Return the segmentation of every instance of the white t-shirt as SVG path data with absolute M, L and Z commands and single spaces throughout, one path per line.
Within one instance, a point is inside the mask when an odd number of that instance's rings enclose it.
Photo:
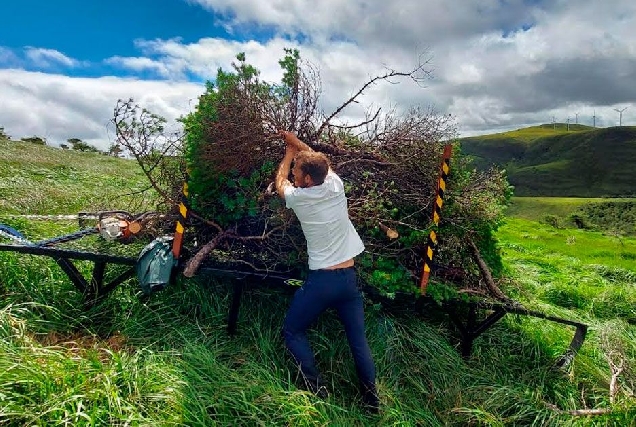
M 327 268 L 351 259 L 364 251 L 364 245 L 348 216 L 348 208 L 342 180 L 334 172 L 330 170 L 323 184 L 307 188 L 299 188 L 291 186 L 287 186 L 284 191 L 286 207 L 293 209 L 301 224 L 307 243 L 307 250 L 309 258 L 309 269 L 314 270 Z

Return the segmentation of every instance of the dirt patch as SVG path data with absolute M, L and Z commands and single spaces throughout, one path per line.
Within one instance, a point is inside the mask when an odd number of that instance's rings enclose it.
M 79 333 L 63 334 L 55 331 L 51 331 L 45 334 L 40 334 L 32 337 L 44 347 L 60 347 L 65 349 L 75 356 L 84 357 L 88 352 L 95 351 L 102 362 L 109 360 L 112 352 L 120 352 L 131 353 L 135 350 L 128 342 L 127 337 L 117 332 L 107 337 L 101 337 L 94 335 L 88 335 Z

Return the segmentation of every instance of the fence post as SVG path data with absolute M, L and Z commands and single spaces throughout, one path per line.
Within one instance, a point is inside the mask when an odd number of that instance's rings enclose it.
M 452 144 L 447 144 L 444 148 L 440 170 L 440 174 L 438 180 L 432 218 L 433 222 L 433 227 L 430 232 L 424 256 L 424 261 L 423 270 L 420 283 L 420 294 L 425 296 L 431 270 L 432 260 L 438 244 L 436 230 L 438 229 L 442 207 L 444 202 L 444 197 L 446 189 L 446 181 L 450 171 L 450 160 L 452 152 Z

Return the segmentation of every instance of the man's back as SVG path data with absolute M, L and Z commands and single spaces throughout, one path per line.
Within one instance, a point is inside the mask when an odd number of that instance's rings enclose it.
M 290 187 L 285 190 L 286 207 L 293 209 L 300 222 L 307 241 L 307 249 L 309 257 L 309 269 L 314 270 L 328 268 L 350 259 L 363 252 L 364 246 L 348 216 L 347 202 L 342 181 L 334 172 L 330 171 L 321 185 L 304 188 L 296 188 Z

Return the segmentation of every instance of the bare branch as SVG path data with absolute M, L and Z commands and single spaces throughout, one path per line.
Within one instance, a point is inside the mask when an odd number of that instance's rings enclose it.
M 331 120 L 357 99 L 367 88 L 382 80 L 387 81 L 393 77 L 410 77 L 413 79 L 417 79 L 417 73 L 422 70 L 422 66 L 418 66 L 417 68 L 409 72 L 400 72 L 393 70 L 388 70 L 385 74 L 374 77 L 368 81 L 352 96 L 347 100 L 330 115 L 323 122 L 315 133 L 314 139 L 319 139 L 320 136 L 325 127 L 329 124 Z

